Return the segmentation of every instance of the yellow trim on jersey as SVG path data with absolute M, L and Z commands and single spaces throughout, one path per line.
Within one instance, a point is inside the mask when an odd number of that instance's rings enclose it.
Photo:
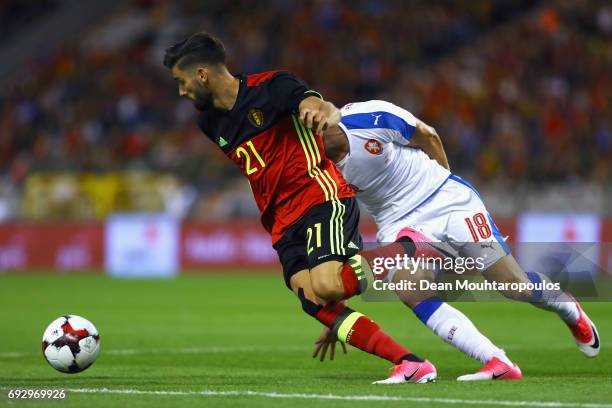
M 339 255 L 343 254 L 344 250 L 343 243 L 343 216 L 345 211 L 345 207 L 340 200 L 337 199 L 338 195 L 337 185 L 334 183 L 333 187 L 334 189 L 334 196 L 336 199 L 332 201 L 332 203 L 334 210 L 331 217 L 330 222 L 330 235 L 333 234 L 335 239 L 330 239 L 330 242 L 335 242 L 335 247 L 331 249 L 333 254 L 335 249 L 335 253 Z M 329 179 L 333 180 L 327 171 L 327 170 L 322 171 Z
M 308 149 L 307 149 L 305 140 L 300 131 L 299 125 L 299 121 L 294 114 L 292 115 L 292 119 L 301 144 L 305 154 L 307 161 L 308 168 L 308 172 L 311 178 L 313 178 L 317 181 L 324 193 L 326 201 L 330 200 L 329 190 L 323 184 L 317 173 L 313 169 L 313 165 L 311 161 L 311 157 L 308 153 Z
M 337 246 L 335 243 L 335 239 L 336 235 L 335 232 L 336 221 L 335 221 L 338 213 L 337 209 L 336 200 L 331 200 L 332 208 L 332 214 L 329 220 L 330 247 L 331 251 L 332 254 L 336 254 L 336 250 Z
M 321 157 L 316 140 L 311 130 L 305 128 L 296 115 L 292 115 L 292 119 L 302 147 L 307 160 L 309 176 L 317 181 L 324 193 L 326 201 L 331 201 L 333 210 L 330 220 L 330 245 L 332 254 L 345 255 L 343 225 L 343 217 L 345 213 L 345 206 L 338 198 L 338 188 L 336 183 L 327 170 L 322 171 L 317 165 L 321 161 Z
M 323 95 L 318 92 L 314 90 L 308 90 L 303 93 L 305 94 L 313 94 L 317 96 L 322 100 L 324 100 Z
M 309 136 L 315 148 L 316 153 L 317 157 L 317 161 L 319 162 L 321 161 L 321 157 L 318 148 L 318 144 L 317 146 L 316 140 L 313 134 L 311 129 L 307 129 L 304 127 L 303 127 L 308 133 Z

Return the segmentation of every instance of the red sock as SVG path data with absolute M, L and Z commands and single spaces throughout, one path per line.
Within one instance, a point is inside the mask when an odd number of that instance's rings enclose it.
M 360 294 L 367 285 L 364 280 L 369 278 L 366 276 L 362 276 L 361 283 L 359 278 L 362 271 L 356 271 L 355 268 L 359 268 L 359 266 L 352 266 L 355 264 L 350 260 L 344 264 L 340 274 L 344 289 L 343 299 L 347 299 L 353 296 Z M 362 251 L 355 255 L 361 257 L 361 262 L 367 262 L 370 266 L 374 258 L 394 258 L 398 255 L 403 256 L 406 252 L 405 247 L 399 243 L 394 243 L 366 251 Z M 382 279 L 386 274 L 386 270 L 383 274 L 377 275 L 377 278 Z
M 361 293 L 361 289 L 358 278 L 353 267 L 349 264 L 345 263 L 341 271 L 341 278 L 344 290 L 343 299 L 347 299 Z
M 405 356 L 413 353 L 399 344 L 382 330 L 379 326 L 367 317 L 353 310 L 338 302 L 331 302 L 318 311 L 316 318 L 322 323 L 334 331 L 340 340 L 366 352 L 385 359 L 396 364 Z

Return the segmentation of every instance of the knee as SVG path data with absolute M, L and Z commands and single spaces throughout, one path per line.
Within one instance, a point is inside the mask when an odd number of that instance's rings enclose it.
M 323 306 L 311 290 L 308 294 L 303 288 L 299 288 L 296 293 L 300 301 L 303 312 L 315 318 L 316 318 L 319 311 Z
M 503 283 L 507 288 L 498 291 L 506 298 L 519 301 L 531 301 L 533 295 L 531 290 L 524 288 L 531 280 L 514 259 L 513 257 L 509 255 L 501 259 L 487 270 L 485 273 L 487 280 L 499 283 Z M 522 290 L 516 289 L 517 288 L 521 288 Z M 514 286 L 515 290 L 511 287 Z
M 421 290 L 419 287 L 421 281 L 426 281 L 433 282 L 434 280 L 432 272 L 419 269 L 413 272 L 405 270 L 401 270 L 397 272 L 393 278 L 393 283 L 406 282 L 413 282 L 416 289 L 404 289 L 395 291 L 401 301 L 407 306 L 412 309 L 421 302 L 435 295 L 434 291 L 428 290 Z
M 333 273 L 315 272 L 311 273 L 311 283 L 314 294 L 319 298 L 328 301 L 339 300 L 343 298 L 344 291 L 341 282 Z
M 528 302 L 532 300 L 532 294 L 530 290 L 524 290 L 520 291 L 516 290 L 512 290 L 508 289 L 510 290 L 503 290 L 499 292 L 504 296 L 504 297 L 508 299 L 517 301 Z
M 530 281 L 526 277 L 520 276 L 512 276 L 502 281 L 509 286 L 507 289 L 500 290 L 500 293 L 506 298 L 511 300 L 528 302 L 532 300 L 533 295 L 531 290 L 525 287 Z M 513 289 L 512 286 L 516 287 L 521 289 Z

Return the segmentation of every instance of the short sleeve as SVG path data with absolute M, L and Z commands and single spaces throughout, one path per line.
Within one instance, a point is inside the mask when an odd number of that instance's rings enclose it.
M 368 130 L 369 134 L 376 138 L 383 143 L 389 143 L 393 142 L 404 145 L 409 144 L 416 127 L 416 118 L 408 111 L 390 103 L 382 101 L 371 101 L 362 103 L 352 104 L 350 108 L 345 107 L 342 111 L 343 115 L 341 121 L 344 126 L 348 129 L 357 129 Z
M 409 111 L 396 107 L 397 108 L 390 112 L 383 112 L 381 117 L 382 125 L 381 127 L 385 128 L 391 135 L 393 139 L 393 142 L 404 145 L 408 145 L 416 128 L 416 119 Z
M 322 98 L 318 92 L 309 88 L 303 81 L 291 73 L 286 71 L 281 71 L 270 80 L 269 88 L 270 94 L 276 106 L 283 111 L 294 112 L 298 110 L 300 102 L 310 96 Z

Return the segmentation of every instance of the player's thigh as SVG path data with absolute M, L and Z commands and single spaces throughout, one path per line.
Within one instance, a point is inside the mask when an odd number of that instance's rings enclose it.
M 325 305 L 327 302 L 316 295 L 311 285 L 310 270 L 304 269 L 292 275 L 290 279 L 290 287 L 299 300 L 303 311 L 307 314 L 317 319 L 317 315 L 321 307 Z
M 315 293 L 323 299 L 332 300 L 338 300 L 344 293 L 344 289 L 340 273 L 343 266 L 343 262 L 334 260 L 335 261 L 329 261 L 316 265 L 310 272 L 311 285 Z
M 303 269 L 293 274 L 290 278 L 290 285 L 291 289 L 298 297 L 301 296 L 300 292 L 303 292 L 303 295 L 309 300 L 318 304 L 325 303 L 316 296 L 312 288 L 310 275 L 310 271 L 307 269 Z
M 298 274 L 303 271 L 308 269 L 308 260 L 306 256 L 305 249 L 306 244 L 299 233 L 298 228 L 290 228 L 277 243 L 275 243 L 273 247 L 277 252 L 282 268 L 284 280 L 287 287 L 291 290 L 293 290 L 292 283 L 293 277 Z M 302 277 L 300 281 L 304 281 Z M 307 276 L 309 281 L 311 279 Z

